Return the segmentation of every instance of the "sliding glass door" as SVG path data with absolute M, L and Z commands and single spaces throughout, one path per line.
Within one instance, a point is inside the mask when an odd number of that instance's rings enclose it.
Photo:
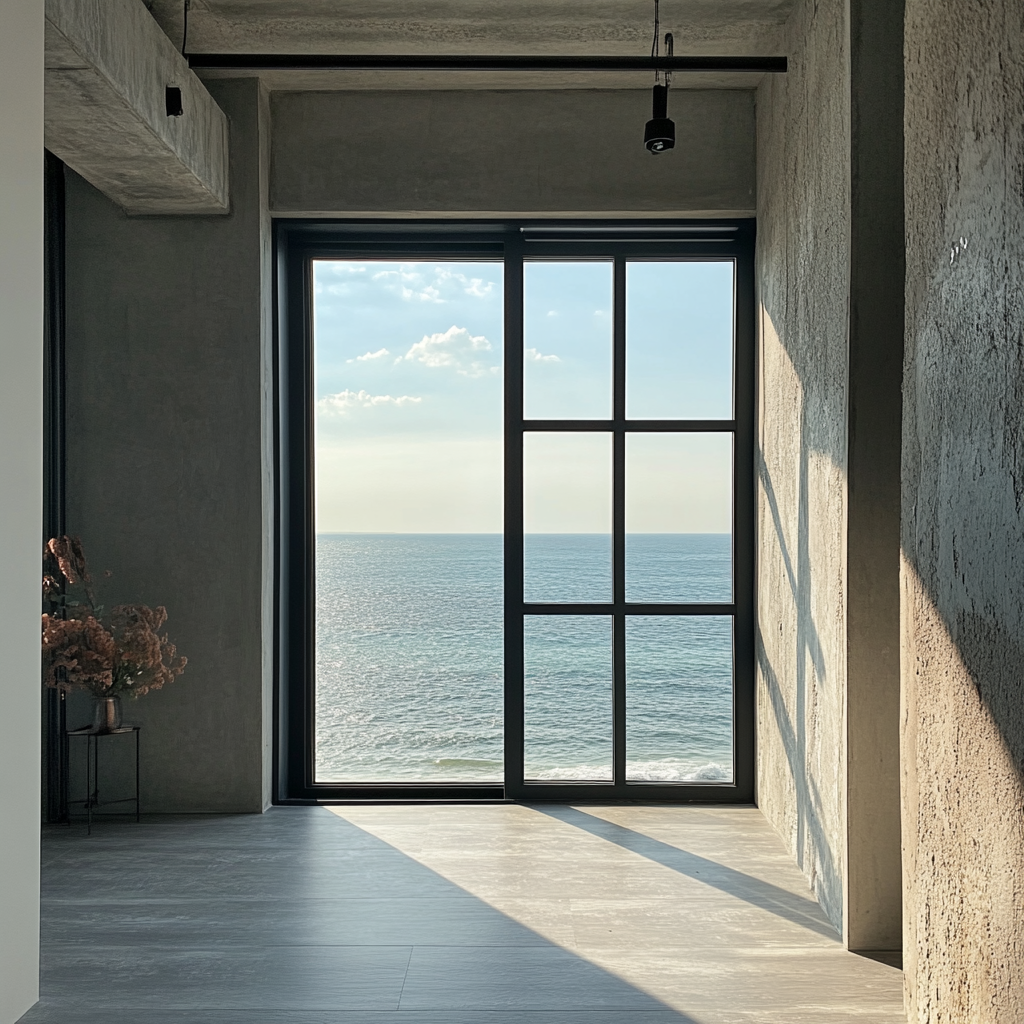
M 278 225 L 280 334 L 281 617 L 278 799 L 750 799 L 752 792 L 752 301 L 749 225 L 303 225 Z

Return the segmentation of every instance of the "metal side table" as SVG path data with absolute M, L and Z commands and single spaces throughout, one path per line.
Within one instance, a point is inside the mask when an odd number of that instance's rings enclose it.
M 95 808 L 120 804 L 134 804 L 136 822 L 140 822 L 140 726 L 123 726 L 113 730 L 99 731 L 92 727 L 65 731 L 65 764 L 69 761 L 70 739 L 84 737 L 86 741 L 86 796 L 84 800 L 66 800 L 70 818 L 70 810 L 72 806 L 82 805 L 85 810 L 89 836 Z M 135 796 L 101 802 L 99 795 L 99 740 L 106 736 L 115 737 L 123 735 L 135 735 Z

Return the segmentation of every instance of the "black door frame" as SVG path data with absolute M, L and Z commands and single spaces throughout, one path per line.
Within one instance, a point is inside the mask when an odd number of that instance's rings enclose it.
M 361 801 L 629 801 L 746 803 L 754 797 L 754 429 L 755 424 L 753 221 L 472 222 L 280 221 L 275 222 L 275 603 L 275 697 L 274 798 L 277 803 L 331 803 Z M 314 777 L 313 495 L 312 372 L 312 259 L 333 258 L 503 261 L 505 297 L 504 464 L 505 784 L 423 783 L 320 783 Z M 624 586 L 625 436 L 634 432 L 730 432 L 734 438 L 734 592 L 731 604 L 627 604 Z M 639 615 L 732 615 L 734 622 L 733 782 L 625 782 L 625 617 Z M 625 420 L 625 264 L 628 259 L 731 259 L 736 267 L 734 420 Z M 525 604 L 523 588 L 523 435 L 528 431 L 607 431 L 613 436 L 613 601 L 608 605 Z M 523 628 L 525 615 L 579 614 L 611 616 L 613 623 L 613 783 L 528 782 L 523 779 Z M 523 416 L 523 261 L 535 259 L 609 259 L 614 261 L 614 392 L 612 420 L 525 420 Z

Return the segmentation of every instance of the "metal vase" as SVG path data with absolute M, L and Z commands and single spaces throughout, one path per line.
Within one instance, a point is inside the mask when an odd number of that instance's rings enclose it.
M 120 729 L 122 721 L 121 697 L 115 697 L 95 698 L 93 729 L 98 733 L 108 733 Z

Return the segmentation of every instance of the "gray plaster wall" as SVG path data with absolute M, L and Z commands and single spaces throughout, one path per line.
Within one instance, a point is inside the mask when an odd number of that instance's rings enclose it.
M 495 91 L 429 92 L 276 92 L 272 93 L 273 139 L 270 209 L 276 214 L 431 215 L 446 213 L 532 215 L 751 216 L 755 200 L 754 106 L 752 91 L 673 91 L 669 113 L 676 123 L 677 147 L 671 153 L 652 157 L 643 147 L 644 123 L 652 116 L 650 91 L 620 90 L 583 92 Z
M 761 809 L 783 838 L 837 931 L 843 928 L 845 815 L 847 597 L 846 593 L 848 300 L 851 237 L 850 204 L 849 40 L 845 4 L 800 1 L 786 27 L 781 48 L 791 56 L 789 74 L 765 80 L 757 93 L 758 225 L 757 253 L 760 320 L 758 475 L 757 800 Z
M 0 958 L 0 1024 L 13 1024 L 39 998 L 40 645 L 39 635 L 42 484 L 43 280 L 43 10 L 38 0 L 5 0 L 0 35 L 0 182 L 0 436 L 0 700 L 4 715 L 4 734 L 0 742 Z
M 211 88 L 230 121 L 232 210 L 224 217 L 131 218 L 79 177 L 69 174 L 67 220 L 67 519 L 69 531 L 81 534 L 106 606 L 132 601 L 168 607 L 167 631 L 189 661 L 185 674 L 169 686 L 127 705 L 125 717 L 142 725 L 142 804 L 145 811 L 261 811 L 268 802 L 269 765 L 268 548 L 269 539 L 267 466 L 262 437 L 268 391 L 268 232 L 261 153 L 265 153 L 265 101 L 256 80 L 219 82 Z
M 904 390 L 902 576 L 904 834 L 906 898 L 905 972 L 910 1019 L 917 1024 L 1015 1024 L 1024 1019 L 1024 667 L 1024 7 L 1017 0 L 908 0 L 906 46 L 907 329 Z

